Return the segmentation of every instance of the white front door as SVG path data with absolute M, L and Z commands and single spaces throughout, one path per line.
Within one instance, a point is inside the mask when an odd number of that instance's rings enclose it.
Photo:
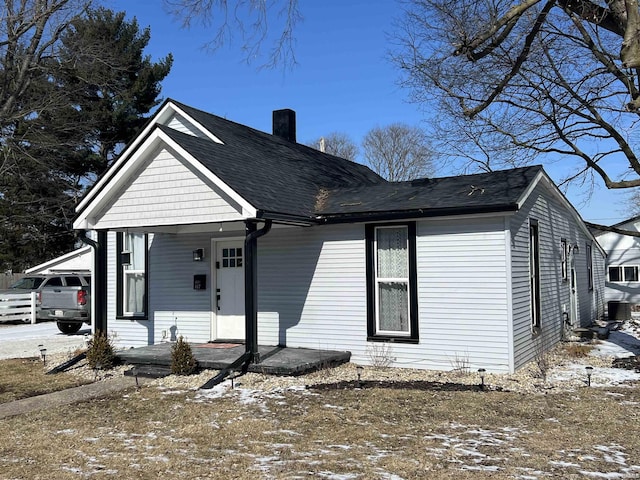
M 244 310 L 245 305 L 244 284 L 244 246 L 242 241 L 218 241 L 216 249 L 216 339 L 245 340 L 245 319 Z

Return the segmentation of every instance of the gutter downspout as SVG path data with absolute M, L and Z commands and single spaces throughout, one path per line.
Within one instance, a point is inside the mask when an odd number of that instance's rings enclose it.
M 97 230 L 97 242 L 87 237 L 85 230 L 80 230 L 78 237 L 84 243 L 91 246 L 94 250 L 94 265 L 92 279 L 92 297 L 94 305 L 94 311 L 92 317 L 93 330 L 96 335 L 101 332 L 106 335 L 107 331 L 107 232 L 103 230 Z
M 246 220 L 246 234 L 244 246 L 245 250 L 244 282 L 245 292 L 245 352 L 228 366 L 199 388 L 204 389 L 210 389 L 219 384 L 234 370 L 241 366 L 243 375 L 248 369 L 250 363 L 260 363 L 260 357 L 258 349 L 257 316 L 257 239 L 270 231 L 272 226 L 272 220 L 266 219 L 263 229 L 257 230 L 257 220 Z
M 258 350 L 257 309 L 258 298 L 257 297 L 257 239 L 262 236 L 266 235 L 271 229 L 272 225 L 272 220 L 266 220 L 262 229 L 257 230 L 257 222 L 254 220 L 246 220 L 245 256 L 245 332 L 246 338 L 245 349 L 245 353 L 250 355 L 250 362 L 255 363 L 260 363 L 260 358 Z

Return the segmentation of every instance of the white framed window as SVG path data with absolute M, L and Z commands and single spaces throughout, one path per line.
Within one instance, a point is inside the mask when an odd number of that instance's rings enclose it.
M 376 333 L 383 333 L 395 335 L 410 335 L 409 316 L 409 276 L 408 253 L 408 226 L 386 226 L 384 227 L 376 227 L 375 244 L 376 258 L 375 284 L 376 304 Z
M 567 239 L 563 238 L 562 237 L 560 246 L 561 250 L 561 277 L 563 281 L 568 281 L 568 244 Z
M 371 224 L 366 226 L 367 248 L 367 280 L 368 340 L 377 341 L 418 342 L 416 252 L 416 238 L 415 222 L 396 224 Z
M 617 266 L 612 266 L 608 267 L 608 281 L 615 283 L 621 283 L 636 282 L 640 281 L 640 266 L 636 265 L 621 265 Z
M 589 244 L 586 245 L 587 268 L 588 284 L 588 289 L 592 291 L 594 286 L 593 281 L 593 273 L 592 250 L 592 246 Z
M 117 245 L 118 249 L 118 268 L 119 272 L 117 290 L 118 317 L 146 317 L 147 311 L 147 240 L 146 234 L 128 233 L 119 233 Z

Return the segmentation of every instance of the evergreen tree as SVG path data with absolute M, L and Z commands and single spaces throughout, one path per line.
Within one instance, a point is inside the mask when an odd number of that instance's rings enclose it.
M 150 110 L 159 103 L 160 83 L 169 72 L 172 62 L 171 54 L 155 64 L 144 52 L 150 38 L 149 28 L 140 31 L 136 20 L 126 21 L 124 12 L 117 13 L 101 8 L 79 15 L 69 23 L 55 46 L 54 55 L 40 62 L 38 73 L 32 75 L 27 88 L 17 99 L 14 111 L 23 113 L 1 119 L 3 134 L 0 144 L 0 270 L 10 269 L 19 271 L 69 251 L 74 247 L 74 236 L 68 227 L 78 198 L 97 176 L 104 171 L 122 146 L 133 137 L 145 121 Z

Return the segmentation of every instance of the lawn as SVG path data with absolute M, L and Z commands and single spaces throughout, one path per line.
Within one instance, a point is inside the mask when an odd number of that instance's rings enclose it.
M 542 394 L 484 391 L 468 386 L 442 385 L 426 382 L 394 383 L 366 383 L 360 390 L 352 383 L 304 388 L 274 389 L 243 388 L 241 376 L 232 390 L 229 382 L 205 395 L 202 391 L 161 388 L 152 384 L 111 398 L 3 420 L 0 432 L 0 479 L 157 478 L 201 479 L 206 478 L 250 479 L 294 478 L 355 479 L 447 479 L 640 478 L 640 390 L 636 387 L 594 388 L 582 387 L 566 392 Z
M 88 382 L 77 376 L 66 374 L 46 375 L 47 367 L 37 358 L 23 358 L 21 359 L 0 360 L 0 403 L 5 403 L 21 399 L 64 389 L 87 383 Z

